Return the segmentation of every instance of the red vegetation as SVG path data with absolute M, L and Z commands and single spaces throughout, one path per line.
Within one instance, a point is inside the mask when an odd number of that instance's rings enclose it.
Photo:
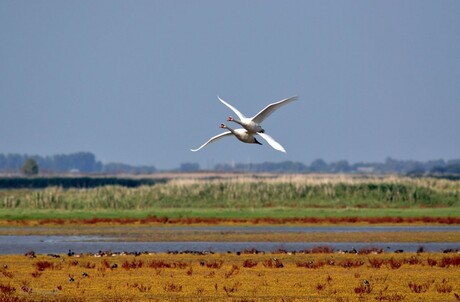
M 268 259 L 263 262 L 263 266 L 267 268 L 283 268 L 284 266 L 282 262 L 279 259 L 275 258 L 272 258 Z
M 126 260 L 123 262 L 122 267 L 128 270 L 130 269 L 134 269 L 143 267 L 143 263 L 144 264 L 142 260 L 137 260 L 135 259 L 130 262 Z
M 313 269 L 317 269 L 327 264 L 326 263 L 326 262 L 319 260 L 315 261 L 313 261 L 297 262 L 296 265 L 297 267 L 301 267 Z
M 441 261 L 441 263 L 439 263 L 439 266 L 445 268 L 443 267 L 454 266 L 460 266 L 460 256 L 452 256 L 450 257 L 443 257 Z
M 48 268 L 53 268 L 53 263 L 52 263 L 48 261 L 39 261 L 35 263 L 35 265 L 38 271 L 43 271 Z
M 243 267 L 247 268 L 251 268 L 257 266 L 258 262 L 250 259 L 248 259 L 243 262 Z
M 440 284 L 437 284 L 436 289 L 438 293 L 449 293 L 451 292 L 453 288 L 452 285 L 448 284 L 448 281 L 445 279 L 444 278 Z
M 437 265 L 437 260 L 429 258 L 427 260 L 428 264 L 432 267 Z
M 219 261 L 214 261 L 206 263 L 206 267 L 210 268 L 219 269 L 222 267 L 223 263 L 223 261 L 221 260 Z
M 6 285 L 0 284 L 0 291 L 2 294 L 9 295 L 15 292 L 16 290 L 15 288 L 9 285 Z
M 371 291 L 371 287 L 363 283 L 360 283 L 355 289 L 354 287 L 354 292 L 359 295 L 366 294 L 370 293 Z
M 363 266 L 364 262 L 360 260 L 356 260 L 347 259 L 340 261 L 339 265 L 345 268 L 351 268 Z
M 384 259 L 374 258 L 369 258 L 368 260 L 372 268 L 380 268 L 384 263 Z
M 167 282 L 163 288 L 166 292 L 181 292 L 182 290 L 182 285 L 178 285 L 171 282 Z
M 429 289 L 432 282 L 426 282 L 421 284 L 413 283 L 415 282 L 410 282 L 409 285 L 408 285 L 412 292 L 417 293 L 423 293 L 427 291 Z
M 388 266 L 392 269 L 399 269 L 401 267 L 402 263 L 402 262 L 397 260 L 393 258 L 391 258 L 391 259 L 387 261 Z
M 455 224 L 460 224 L 460 217 L 326 217 L 320 218 L 314 217 L 292 218 L 256 218 L 252 219 L 242 218 L 201 218 L 197 217 L 187 218 L 174 218 L 150 216 L 144 218 L 102 218 L 80 219 L 41 219 L 37 221 L 41 225 L 85 224 L 87 225 L 102 224 L 117 224 L 121 225 L 132 224 L 205 224 L 210 225 L 214 224 L 233 223 L 270 224 L 340 224 L 349 223 L 349 224 L 360 223 L 378 224 L 387 223 L 420 223 Z M 15 225 L 16 222 L 25 225 L 32 223 L 26 220 L 7 220 Z

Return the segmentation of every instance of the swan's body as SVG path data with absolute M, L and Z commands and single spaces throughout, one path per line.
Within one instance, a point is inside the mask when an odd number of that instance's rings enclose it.
M 245 143 L 255 143 L 261 145 L 262 145 L 253 135 L 246 130 L 241 128 L 237 129 L 233 129 L 229 127 L 222 123 L 220 127 L 228 130 L 239 140 Z
M 237 129 L 233 129 L 229 127 L 224 124 L 221 124 L 220 127 L 229 130 L 211 138 L 197 149 L 191 149 L 191 151 L 196 152 L 210 143 L 214 142 L 226 136 L 233 135 L 239 140 L 245 143 L 253 143 L 262 145 L 254 136 L 254 135 L 250 133 L 246 130 L 242 128 Z
M 219 96 L 218 98 L 222 103 L 228 107 L 238 116 L 239 120 L 235 119 L 231 116 L 226 120 L 232 121 L 240 125 L 244 128 L 251 133 L 264 133 L 265 131 L 260 124 L 264 120 L 276 110 L 282 106 L 296 100 L 298 96 L 295 96 L 270 104 L 267 106 L 254 116 L 250 118 L 245 117 L 241 112 L 234 107 L 223 100 Z

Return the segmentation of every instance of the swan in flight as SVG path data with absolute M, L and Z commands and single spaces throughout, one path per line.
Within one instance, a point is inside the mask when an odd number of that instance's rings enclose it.
M 191 149 L 194 153 L 209 144 L 220 139 L 225 136 L 234 135 L 241 141 L 247 143 L 252 143 L 261 144 L 255 137 L 255 135 L 259 135 L 271 146 L 276 150 L 286 153 L 284 147 L 267 134 L 260 124 L 265 119 L 280 107 L 293 101 L 297 100 L 297 96 L 294 96 L 268 105 L 252 118 L 247 118 L 239 111 L 234 107 L 223 100 L 219 96 L 218 98 L 221 102 L 235 112 L 235 113 L 239 118 L 239 120 L 230 117 L 226 120 L 234 122 L 242 126 L 244 128 L 232 129 L 222 123 L 220 127 L 229 130 L 211 138 L 197 149 Z
M 242 128 L 237 129 L 233 129 L 229 127 L 224 124 L 220 124 L 220 128 L 227 129 L 227 131 L 217 135 L 211 138 L 197 149 L 191 149 L 191 151 L 196 152 L 210 143 L 214 142 L 226 136 L 232 135 L 236 136 L 236 138 L 245 143 L 253 143 L 257 144 L 262 145 L 254 136 L 254 135 L 250 133 L 246 130 Z
M 237 129 L 233 129 L 229 127 L 224 124 L 221 124 L 220 127 L 229 130 L 211 138 L 197 149 L 189 149 L 194 152 L 199 150 L 209 144 L 229 135 L 234 135 L 241 141 L 247 143 L 253 143 L 257 144 L 262 145 L 256 138 L 254 135 L 256 134 L 261 136 L 264 139 L 275 149 L 282 152 L 286 152 L 284 148 L 270 136 L 265 133 L 250 133 L 245 129 L 241 128 Z
M 251 133 L 264 133 L 265 131 L 260 124 L 264 120 L 276 110 L 282 106 L 287 104 L 293 101 L 297 100 L 297 96 L 290 97 L 274 103 L 268 105 L 258 113 L 254 116 L 250 118 L 245 117 L 241 112 L 231 105 L 226 102 L 218 96 L 218 98 L 222 103 L 228 107 L 238 116 L 239 120 L 235 119 L 232 116 L 228 117 L 227 121 L 232 121 L 240 125 L 244 128 Z

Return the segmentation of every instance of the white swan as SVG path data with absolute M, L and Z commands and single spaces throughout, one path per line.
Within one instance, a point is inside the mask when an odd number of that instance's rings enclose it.
M 243 128 L 233 130 L 224 124 L 221 124 L 221 127 L 229 130 L 211 138 L 197 149 L 191 149 L 191 151 L 195 152 L 206 146 L 208 144 L 226 136 L 233 134 L 241 141 L 247 143 L 252 143 L 261 144 L 253 135 L 259 135 L 271 145 L 274 149 L 285 153 L 286 151 L 284 147 L 267 134 L 260 124 L 263 120 L 273 113 L 277 109 L 282 106 L 298 99 L 297 95 L 289 98 L 270 104 L 253 117 L 251 118 L 246 118 L 242 113 L 219 97 L 218 98 L 221 102 L 235 112 L 235 113 L 241 120 L 234 119 L 233 117 L 230 117 L 226 120 L 232 121 L 242 126 Z
M 277 109 L 284 105 L 296 100 L 297 100 L 298 96 L 294 96 L 268 105 L 262 110 L 254 116 L 250 118 L 245 117 L 241 112 L 234 107 L 223 100 L 218 96 L 218 98 L 221 102 L 232 110 L 239 118 L 239 120 L 235 119 L 231 116 L 226 120 L 236 122 L 251 133 L 264 133 L 265 131 L 260 124 L 260 123 L 270 115 Z
M 265 133 L 251 133 L 246 130 L 242 128 L 237 129 L 233 129 L 229 127 L 224 124 L 221 124 L 220 127 L 229 130 L 217 135 L 211 138 L 197 149 L 190 149 L 191 151 L 196 152 L 210 143 L 214 142 L 225 136 L 231 135 L 235 135 L 240 141 L 247 143 L 253 143 L 262 145 L 254 136 L 254 134 L 260 135 L 264 139 L 275 149 L 282 152 L 286 152 L 284 148 L 270 136 Z
M 190 149 L 191 151 L 196 152 L 210 143 L 214 142 L 226 136 L 230 135 L 234 135 L 236 138 L 245 143 L 253 143 L 262 145 L 254 136 L 254 135 L 250 133 L 246 130 L 242 128 L 237 129 L 233 129 L 229 127 L 224 124 L 220 124 L 220 128 L 227 129 L 228 131 L 222 133 L 215 136 L 211 138 L 197 149 Z

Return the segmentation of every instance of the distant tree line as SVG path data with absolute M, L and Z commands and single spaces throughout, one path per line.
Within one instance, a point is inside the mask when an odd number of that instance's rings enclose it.
M 218 164 L 214 166 L 214 171 L 240 172 L 264 172 L 307 173 L 338 173 L 371 174 L 396 174 L 413 176 L 434 175 L 460 175 L 460 159 L 448 160 L 449 161 L 439 160 L 422 161 L 406 160 L 397 160 L 392 158 L 388 158 L 383 162 L 376 162 L 370 163 L 360 162 L 352 164 L 345 160 L 342 160 L 328 163 L 322 159 L 315 160 L 309 165 L 299 162 L 286 161 L 277 163 L 270 162 L 243 164 Z M 195 163 L 194 167 L 199 171 L 199 166 Z M 190 167 L 192 164 L 185 165 L 180 165 Z
M 310 165 L 301 162 L 285 161 L 276 163 L 272 162 L 255 163 L 217 164 L 210 170 L 218 172 L 250 172 L 255 173 L 260 172 L 283 173 L 340 173 L 383 174 L 395 174 L 416 176 L 429 175 L 460 175 L 460 159 L 446 160 L 441 159 L 425 161 L 403 160 L 394 159 L 389 157 L 383 162 L 360 162 L 352 164 L 345 160 L 334 161 L 329 163 L 322 159 L 313 160 Z M 42 174 L 51 173 L 74 173 L 95 174 L 99 173 L 112 174 L 126 173 L 135 174 L 148 174 L 158 172 L 154 166 L 136 166 L 120 163 L 110 163 L 104 164 L 96 160 L 95 155 L 89 152 L 78 152 L 78 153 L 44 156 L 21 154 L 0 154 L 0 173 L 21 173 L 34 176 L 35 172 Z M 170 171 L 185 172 L 192 172 L 203 171 L 198 163 L 182 163 L 178 168 Z
M 16 173 L 25 172 L 25 170 L 31 162 L 30 160 L 33 159 L 39 168 L 40 173 L 97 173 L 108 173 L 112 174 L 121 173 L 153 173 L 157 171 L 154 166 L 133 166 L 125 164 L 113 163 L 104 164 L 99 161 L 97 161 L 95 155 L 89 152 L 76 152 L 78 153 L 66 154 L 61 154 L 50 156 L 45 156 L 21 154 L 0 154 L 0 172 L 5 173 Z

